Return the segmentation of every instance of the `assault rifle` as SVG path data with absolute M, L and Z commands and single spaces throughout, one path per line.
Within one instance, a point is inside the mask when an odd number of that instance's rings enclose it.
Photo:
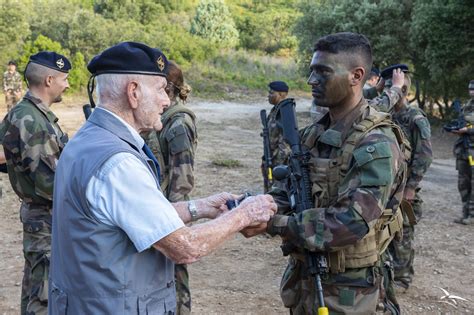
M 458 115 L 457 119 L 455 119 L 451 121 L 443 126 L 443 129 L 448 132 L 456 131 L 465 127 L 466 127 L 466 121 L 465 121 L 460 102 L 456 100 L 453 105 L 454 110 Z
M 263 141 L 264 155 L 262 159 L 263 161 L 263 166 L 262 173 L 264 181 L 264 193 L 268 192 L 271 187 L 273 183 L 272 166 L 272 155 L 270 146 L 270 142 L 268 124 L 266 110 L 261 110 L 260 115 L 261 121 L 263 126 L 261 136 L 263 137 Z
M 287 180 L 287 193 L 291 208 L 295 213 L 299 213 L 303 211 L 314 207 L 312 196 L 312 184 L 310 179 L 309 166 L 310 153 L 302 148 L 296 117 L 294 99 L 288 98 L 281 102 L 277 119 L 283 130 L 283 136 L 290 146 L 291 150 L 288 165 L 284 165 L 276 166 L 273 171 L 276 180 Z M 305 250 L 306 261 L 309 273 L 315 280 L 316 292 L 319 305 L 318 311 L 318 315 L 327 315 L 329 310 L 325 306 L 321 281 L 321 277 L 328 272 L 328 265 L 325 257 L 316 253 Z M 284 255 L 288 255 L 289 251 L 282 247 Z
M 465 127 L 471 126 L 466 122 L 464 115 L 462 111 L 461 104 L 457 99 L 453 105 L 454 111 L 458 113 L 458 118 L 444 125 L 443 129 L 448 132 L 451 132 L 459 130 Z M 460 134 L 462 140 L 464 151 L 465 149 L 468 155 L 468 160 L 471 167 L 474 167 L 474 160 L 472 155 L 470 152 L 470 148 L 469 143 L 468 134 Z

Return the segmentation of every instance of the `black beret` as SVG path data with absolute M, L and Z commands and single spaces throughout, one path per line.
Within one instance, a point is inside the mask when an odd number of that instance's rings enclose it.
M 64 56 L 55 52 L 42 51 L 34 55 L 30 56 L 29 63 L 35 63 L 64 73 L 68 73 L 71 68 L 71 64 L 69 60 Z
M 394 64 L 396 65 L 392 65 L 382 70 L 381 75 L 382 78 L 385 79 L 389 79 L 391 78 L 393 74 L 393 70 L 398 69 L 400 69 L 405 73 L 409 72 L 409 69 L 407 65 L 405 64 Z
M 93 58 L 89 63 L 87 67 L 89 71 L 92 75 L 97 75 L 105 73 L 119 73 L 142 74 L 164 76 L 166 77 L 168 69 L 168 62 L 166 56 L 158 49 L 152 48 L 144 44 L 135 42 L 122 42 L 105 50 Z
M 269 85 L 268 85 L 271 90 L 279 92 L 288 92 L 289 88 L 287 84 L 285 82 L 281 81 L 272 81 L 274 82 L 270 82 Z

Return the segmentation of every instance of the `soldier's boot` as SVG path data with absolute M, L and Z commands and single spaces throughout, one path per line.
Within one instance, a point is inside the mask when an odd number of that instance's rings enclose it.
M 455 223 L 466 225 L 470 225 L 474 224 L 474 210 L 471 210 L 470 212 L 469 206 L 468 204 L 464 204 L 463 209 L 463 216 L 460 218 L 454 220 L 454 224 Z

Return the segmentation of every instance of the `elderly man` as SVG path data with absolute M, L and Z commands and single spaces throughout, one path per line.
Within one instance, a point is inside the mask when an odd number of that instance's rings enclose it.
M 40 52 L 31 57 L 25 71 L 25 76 L 29 86 L 29 90 L 24 97 L 8 114 L 2 123 L 0 134 L 0 138 L 3 142 L 10 182 L 15 192 L 22 202 L 20 210 L 20 218 L 23 225 L 23 250 L 25 261 L 21 300 L 21 314 L 46 314 L 48 298 L 47 287 L 51 241 L 51 216 L 53 192 L 53 184 L 57 161 L 68 139 L 58 124 L 58 119 L 50 109 L 51 104 L 61 101 L 63 92 L 69 87 L 68 80 L 68 75 L 71 65 L 67 58 L 54 52 Z
M 99 105 L 66 148 L 58 165 L 54 195 L 52 254 L 50 285 L 50 314 L 64 314 L 68 312 L 83 314 L 172 314 L 176 307 L 174 276 L 174 263 L 191 263 L 214 250 L 232 235 L 246 227 L 267 222 L 277 209 L 271 197 L 263 195 L 247 199 L 232 211 L 226 211 L 225 202 L 234 197 L 226 192 L 194 201 L 171 204 L 164 197 L 159 184 L 159 167 L 151 152 L 139 135 L 142 131 L 162 129 L 160 113 L 170 102 L 165 90 L 168 61 L 161 51 L 139 43 L 124 42 L 110 48 L 93 58 L 88 66 L 89 71 L 96 77 Z M 206 223 L 185 227 L 186 223 L 201 218 L 214 219 Z

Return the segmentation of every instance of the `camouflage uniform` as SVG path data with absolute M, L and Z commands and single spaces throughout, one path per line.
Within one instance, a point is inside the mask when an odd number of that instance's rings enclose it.
M 414 273 L 413 262 L 415 253 L 413 241 L 414 239 L 414 224 L 419 221 L 422 215 L 422 200 L 420 196 L 420 189 L 419 184 L 430 165 L 432 161 L 431 132 L 430 125 L 425 113 L 419 108 L 404 104 L 402 108 L 398 111 L 394 111 L 392 115 L 392 119 L 397 125 L 401 127 L 410 143 L 412 151 L 410 160 L 408 164 L 408 172 L 406 189 L 415 192 L 413 200 L 408 200 L 414 213 L 414 217 L 410 212 L 404 213 L 403 234 L 403 238 L 401 241 L 395 240 L 390 244 L 389 249 L 393 259 L 395 278 L 401 285 L 407 288 L 411 282 Z
M 398 207 L 403 196 L 407 158 L 399 145 L 403 140 L 403 132 L 389 120 L 388 115 L 378 112 L 367 104 L 363 98 L 358 106 L 343 118 L 331 125 L 329 113 L 316 123 L 303 130 L 302 142 L 311 152 L 309 164 L 315 208 L 296 214 L 289 213 L 287 196 L 273 194 L 279 207 L 278 212 L 270 222 L 268 232 L 273 235 L 278 233 L 284 241 L 283 248 L 291 248 L 288 266 L 283 275 L 280 290 L 284 305 L 291 309 L 291 314 L 318 314 L 314 280 L 308 274 L 303 249 L 326 256 L 330 271 L 322 279 L 326 305 L 332 314 L 373 314 L 382 307 L 381 300 L 396 313 L 396 306 L 386 299 L 383 287 L 384 273 L 380 258 L 389 242 L 402 227 L 402 218 Z
M 190 200 L 190 194 L 194 186 L 194 157 L 197 144 L 197 131 L 195 123 L 195 116 L 193 112 L 182 104 L 175 103 L 162 114 L 163 129 L 158 132 L 152 132 L 146 139 L 147 143 L 159 162 L 161 170 L 161 187 L 167 199 L 171 202 Z M 175 267 L 175 274 L 177 299 L 177 314 L 189 314 L 191 310 L 191 297 L 189 285 L 189 276 L 186 265 L 177 265 Z
M 28 92 L 22 100 L 9 112 L 4 121 L 0 134 L 5 152 L 9 177 L 13 189 L 22 201 L 20 212 L 20 218 L 23 225 L 23 248 L 25 260 L 21 299 L 21 314 L 46 314 L 48 297 L 48 280 L 51 234 L 51 212 L 54 174 L 59 156 L 68 139 L 57 123 L 58 119 L 50 109 L 37 98 Z
M 22 87 L 22 79 L 20 74 L 16 70 L 13 74 L 8 71 L 5 71 L 3 75 L 3 88 L 5 96 L 5 102 L 7 107 L 7 111 L 10 111 L 13 106 L 18 102 L 20 98 L 19 94 L 21 93 Z
M 474 194 L 472 190 L 474 186 L 474 177 L 472 176 L 474 164 L 472 167 L 468 157 L 474 156 L 474 127 L 473 129 L 474 121 L 474 99 L 470 99 L 467 104 L 463 107 L 462 112 L 468 125 L 468 131 L 465 135 L 460 135 L 459 139 L 455 143 L 453 152 L 456 158 L 456 168 L 458 171 L 458 187 L 463 205 L 463 215 L 461 221 L 464 219 L 470 220 L 474 220 Z
M 272 165 L 275 166 L 285 164 L 289 155 L 291 151 L 288 145 L 285 141 L 283 137 L 282 129 L 277 123 L 277 116 L 279 109 L 279 104 L 274 106 L 273 106 L 267 118 L 268 128 L 269 128 L 270 148 L 272 156 Z
M 369 105 L 373 106 L 379 111 L 390 113 L 393 111 L 393 106 L 403 97 L 401 89 L 393 86 L 388 89 L 385 89 L 382 95 L 373 98 L 368 101 Z

